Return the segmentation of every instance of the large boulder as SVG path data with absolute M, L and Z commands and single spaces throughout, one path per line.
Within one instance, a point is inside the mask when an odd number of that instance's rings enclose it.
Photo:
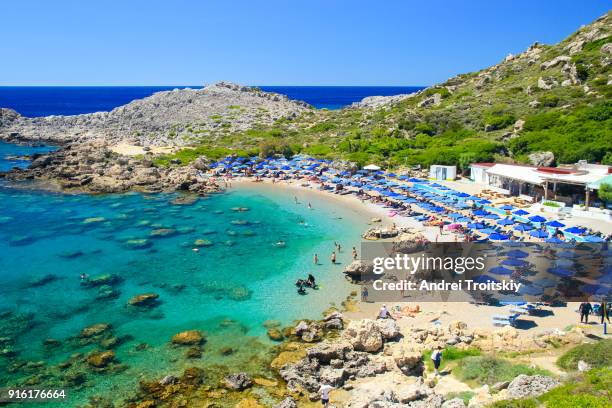
M 359 260 L 356 260 L 351 263 L 344 269 L 344 273 L 352 278 L 359 279 L 369 276 L 373 273 L 373 263 Z
M 355 320 L 351 321 L 343 333 L 343 337 L 350 342 L 355 350 L 359 351 L 376 352 L 382 349 L 384 343 L 382 334 L 376 322 L 370 319 L 365 319 L 361 320 Z
M 400 328 L 396 321 L 389 319 L 380 319 L 375 321 L 375 323 L 379 330 L 384 340 L 390 340 L 395 339 L 399 336 L 400 332 Z
M 413 349 L 409 345 L 405 345 L 394 350 L 392 355 L 396 365 L 404 374 L 409 375 L 420 375 L 423 371 L 424 367 L 422 353 L 417 350 Z
M 95 368 L 103 368 L 107 366 L 115 360 L 115 353 L 109 349 L 108 351 L 104 351 L 100 352 L 101 351 L 92 352 L 87 358 L 87 363 L 91 366 Z
M 530 164 L 540 167 L 548 167 L 554 164 L 555 158 L 554 153 L 549 151 L 543 151 L 531 153 L 528 157 Z
M 296 402 L 295 401 L 292 397 L 289 396 L 287 397 L 274 407 L 275 408 L 296 408 L 298 407 Z
M 354 349 L 351 343 L 347 341 L 326 341 L 308 349 L 307 354 L 309 358 L 318 360 L 321 363 L 328 363 L 334 359 L 344 360 L 347 353 Z
M 239 373 L 231 374 L 225 378 L 225 383 L 228 388 L 235 390 L 243 390 L 247 388 L 252 386 L 253 383 L 250 377 L 244 371 Z
M 561 383 L 555 379 L 550 377 L 539 375 L 530 376 L 523 374 L 521 374 L 514 379 L 509 385 L 507 389 L 508 395 L 511 398 L 515 398 L 536 397 L 543 394 L 556 387 Z

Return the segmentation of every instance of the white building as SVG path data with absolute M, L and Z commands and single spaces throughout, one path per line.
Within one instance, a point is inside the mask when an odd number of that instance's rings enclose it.
M 429 178 L 437 180 L 456 180 L 456 166 L 432 165 L 430 167 Z

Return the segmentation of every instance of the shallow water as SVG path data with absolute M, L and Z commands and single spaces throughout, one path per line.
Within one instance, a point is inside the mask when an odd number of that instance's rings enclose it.
M 0 383 L 22 383 L 34 374 L 26 368 L 7 373 L 14 361 L 43 361 L 48 378 L 39 379 L 43 385 L 60 384 L 65 373 L 56 366 L 75 352 L 89 353 L 96 345 L 80 346 L 75 338 L 82 328 L 98 323 L 111 323 L 115 337 L 125 340 L 115 350 L 118 360 L 128 367 L 121 373 L 93 373 L 83 364 L 68 370 L 84 372 L 87 378 L 85 385 L 71 391 L 71 404 L 84 402 L 88 396 L 96 394 L 108 395 L 111 386 L 116 400 L 136 389 L 138 378 L 159 378 L 166 374 L 180 374 L 184 366 L 201 366 L 212 376 L 224 370 L 262 370 L 260 361 L 270 349 L 263 322 L 274 318 L 286 325 L 299 318 L 317 318 L 332 304 L 339 304 L 353 290 L 340 273 L 342 265 L 332 267 L 328 260 L 335 240 L 341 242 L 346 249 L 340 255 L 339 262 L 348 262 L 351 245 L 357 245 L 364 224 L 357 214 L 314 196 L 309 198 L 315 210 L 308 210 L 306 203 L 294 204 L 293 192 L 267 189 L 264 194 L 255 186 L 244 187 L 185 205 L 172 203 L 179 196 L 130 194 L 101 196 L 73 195 L 15 189 L 5 186 L 0 188 L 0 314 L 3 335 L 13 338 L 17 358 L 10 360 L 0 356 Z M 169 347 L 169 340 L 175 333 L 191 329 L 204 330 L 208 337 L 202 360 L 185 360 L 184 349 Z M 116 298 L 98 299 L 101 288 L 81 286 L 80 277 L 84 272 L 92 278 L 106 274 L 117 274 L 122 280 L 103 289 L 116 291 Z M 159 293 L 159 304 L 151 309 L 126 306 L 131 296 L 149 292 Z M 298 295 L 293 284 L 298 277 L 305 277 L 312 271 L 322 287 L 303 296 Z M 51 349 L 41 343 L 48 338 L 59 340 L 62 345 Z M 197 239 L 209 240 L 212 244 L 193 251 Z M 323 265 L 313 267 L 313 252 L 318 252 Z M 225 357 L 218 351 L 229 346 L 237 352 Z M 236 212 L 233 207 L 248 207 L 250 211 Z M 155 237 L 155 230 L 168 234 Z M 284 240 L 284 248 L 274 244 Z
M 0 172 L 12 169 L 13 167 L 24 168 L 28 166 L 30 162 L 29 158 L 25 157 L 36 153 L 46 153 L 55 149 L 55 147 L 46 145 L 39 145 L 35 146 L 24 144 L 13 144 L 0 141 Z

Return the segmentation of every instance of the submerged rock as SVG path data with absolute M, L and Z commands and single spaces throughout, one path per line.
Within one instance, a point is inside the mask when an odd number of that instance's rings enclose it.
M 159 238 L 170 237 L 176 235 L 177 232 L 178 231 L 172 228 L 158 228 L 160 229 L 155 229 L 151 231 L 150 236 L 155 238 Z
M 177 334 L 172 337 L 171 342 L 177 345 L 198 345 L 204 342 L 205 338 L 201 331 L 197 330 L 189 330 Z
M 274 341 L 282 341 L 284 337 L 281 331 L 277 328 L 271 328 L 267 330 L 267 334 L 270 339 Z
M 106 351 L 98 352 L 93 352 L 87 357 L 87 361 L 89 365 L 97 368 L 102 368 L 106 367 L 115 360 L 115 354 L 111 349 Z
M 128 300 L 128 304 L 132 306 L 145 307 L 153 307 L 157 305 L 158 301 L 159 295 L 155 293 L 146 293 L 144 294 L 137 295 Z
M 253 383 L 250 377 L 244 371 L 239 373 L 231 374 L 225 378 L 225 383 L 228 388 L 241 391 L 252 386 Z
M 124 244 L 127 248 L 132 249 L 145 249 L 149 248 L 153 245 L 152 244 L 148 239 L 143 238 L 141 239 L 130 239 L 124 242 Z
M 98 336 L 110 330 L 111 329 L 111 325 L 106 323 L 100 323 L 85 328 L 81 330 L 80 335 L 81 338 L 89 338 L 93 337 Z
M 31 278 L 26 285 L 26 286 L 31 288 L 43 286 L 59 279 L 56 274 L 47 274 L 45 275 Z
M 213 245 L 213 244 L 210 240 L 204 239 L 198 239 L 194 241 L 194 245 L 198 247 L 208 247 Z

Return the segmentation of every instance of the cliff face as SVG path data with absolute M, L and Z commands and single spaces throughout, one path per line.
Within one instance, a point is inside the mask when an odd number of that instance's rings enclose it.
M 64 142 L 102 138 L 109 142 L 127 141 L 144 145 L 184 145 L 202 138 L 213 137 L 218 134 L 245 130 L 258 125 L 270 125 L 280 118 L 293 118 L 311 108 L 305 102 L 289 100 L 286 96 L 262 91 L 254 88 L 221 82 L 198 90 L 184 89 L 161 92 L 106 112 L 69 116 L 54 116 L 35 118 L 22 117 L 10 109 L 1 109 L 0 114 L 0 137 L 16 139 L 42 139 Z

